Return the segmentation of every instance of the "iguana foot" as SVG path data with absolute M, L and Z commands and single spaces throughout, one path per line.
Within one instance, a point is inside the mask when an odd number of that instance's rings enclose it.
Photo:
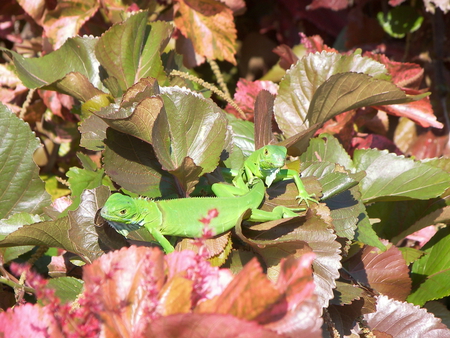
M 301 204 L 304 200 L 306 204 L 309 209 L 309 202 L 319 203 L 315 198 L 315 194 L 308 194 L 306 191 L 300 194 L 301 195 L 296 196 L 296 199 L 298 199 L 298 204 Z

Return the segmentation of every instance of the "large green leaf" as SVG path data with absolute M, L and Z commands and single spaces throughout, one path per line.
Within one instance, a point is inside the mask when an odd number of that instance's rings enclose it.
M 450 186 L 450 176 L 447 172 L 428 164 L 419 162 L 385 151 L 381 151 L 374 149 L 359 149 L 354 151 L 354 162 L 356 171 L 366 171 L 366 177 L 360 181 L 360 185 L 362 196 L 361 198 L 364 203 L 385 200 L 398 200 L 417 199 L 424 200 L 440 196 Z
M 32 157 L 35 150 L 39 147 L 40 143 L 25 122 L 21 120 L 4 105 L 0 103 L 0 178 L 0 219 L 8 217 L 15 213 L 23 212 L 27 212 L 31 214 L 38 214 L 43 211 L 43 207 L 48 206 L 51 202 L 50 196 L 45 190 L 45 185 L 39 177 L 39 168 L 34 162 Z
M 306 151 L 299 157 L 305 169 L 301 172 L 305 176 L 311 175 L 317 177 L 322 186 L 324 201 L 331 210 L 331 214 L 337 235 L 352 240 L 358 225 L 364 217 L 365 209 L 360 199 L 359 187 L 355 186 L 364 177 L 365 173 L 361 171 L 353 175 L 350 171 L 354 169 L 353 163 L 350 157 L 336 138 L 330 135 L 321 135 L 321 137 L 311 139 L 310 145 Z M 377 247 L 385 248 L 371 228 L 358 229 L 365 234 L 365 241 Z
M 114 77 L 123 91 L 127 89 L 144 77 L 154 77 L 161 81 L 164 81 L 165 75 L 160 55 L 166 46 L 169 40 L 173 30 L 173 26 L 167 22 L 154 22 L 149 25 L 147 23 L 148 12 L 143 11 L 132 15 L 125 21 L 113 26 L 101 36 L 98 43 L 95 48 L 95 52 L 98 59 L 107 72 L 110 77 Z
M 100 90 L 104 89 L 100 78 L 99 69 L 100 65 L 94 54 L 94 48 L 99 38 L 89 37 L 76 37 L 74 38 L 69 38 L 59 49 L 40 58 L 33 58 L 27 59 L 12 51 L 2 49 L 12 57 L 17 73 L 23 84 L 29 88 L 38 88 L 50 85 L 62 79 L 71 72 L 77 72 L 88 79 L 91 84 Z M 71 81 L 75 81 L 72 77 Z
M 442 298 L 450 295 L 450 290 L 448 281 L 450 280 L 450 230 L 448 227 L 440 230 L 423 248 L 426 254 L 414 263 L 412 267 L 412 279 L 415 287 L 420 283 L 413 293 L 408 297 L 408 301 L 421 306 L 427 301 Z
M 311 101 L 306 119 L 310 124 L 317 123 L 323 123 L 337 115 L 346 111 L 367 106 L 397 104 L 405 103 L 418 100 L 428 95 L 428 93 L 415 96 L 408 96 L 399 88 L 389 81 L 377 79 L 365 74 L 355 73 L 342 73 L 333 75 L 318 88 Z
M 280 83 L 278 94 L 275 100 L 275 104 L 274 111 L 277 122 L 280 128 L 288 138 L 308 128 L 309 124 L 305 122 L 314 94 L 321 85 L 334 74 L 349 72 L 358 72 L 368 74 L 379 79 L 388 79 L 387 72 L 383 65 L 371 59 L 362 56 L 358 54 L 353 54 L 348 56 L 323 51 L 322 53 L 311 53 L 305 56 L 286 72 L 286 74 Z
M 152 132 L 153 145 L 156 154 L 164 170 L 171 172 L 181 182 L 185 179 L 184 175 L 188 172 L 196 171 L 194 175 L 188 180 L 191 182 L 198 181 L 198 177 L 206 173 L 212 172 L 217 167 L 222 151 L 225 147 L 227 131 L 227 120 L 224 113 L 214 102 L 184 88 L 170 87 L 161 87 L 162 92 L 161 96 L 164 102 L 164 108 L 157 117 Z M 187 168 L 186 158 L 190 158 L 192 161 Z M 194 170 L 192 164 L 199 168 Z M 187 182 L 183 185 L 185 190 Z M 188 190 L 192 190 L 192 186 Z
M 376 218 L 381 221 L 378 223 L 374 224 L 374 229 L 381 238 L 389 239 L 392 243 L 396 243 L 407 236 L 428 226 L 440 223 L 448 223 L 450 219 L 450 195 L 443 198 L 422 201 L 418 200 L 402 201 L 376 202 L 367 206 L 367 211 L 371 218 Z M 391 226 L 395 223 L 395 227 Z
M 98 187 L 102 185 L 102 181 L 104 176 L 104 169 L 99 169 L 94 171 L 80 168 L 76 167 L 71 167 L 66 175 L 69 179 L 68 180 L 69 186 L 72 192 L 71 199 L 72 197 L 72 205 L 69 207 L 71 211 L 77 208 L 79 204 L 81 196 L 84 190 L 89 189 L 93 189 Z
M 251 155 L 255 150 L 254 133 L 254 125 L 252 122 L 239 119 L 230 114 L 227 114 L 228 124 L 231 128 L 231 133 L 232 137 L 231 142 L 229 142 L 226 148 L 227 153 L 225 155 L 222 159 L 227 168 L 239 169 L 247 157 Z
M 122 133 L 109 127 L 106 132 L 106 138 L 105 142 L 106 146 L 104 153 L 103 161 L 106 174 L 114 181 L 124 188 L 132 192 L 149 197 L 177 197 L 179 192 L 173 176 L 162 170 L 161 165 L 155 155 L 152 145 L 127 134 Z
M 116 249 L 126 244 L 124 238 L 111 229 L 111 232 L 105 234 L 105 229 L 96 226 L 94 221 L 97 212 L 104 204 L 110 194 L 108 187 L 102 187 L 91 190 L 87 190 L 82 193 L 80 207 L 74 211 L 69 211 L 67 216 L 58 219 L 54 221 L 49 221 L 25 225 L 9 235 L 5 239 L 0 242 L 0 247 L 5 247 L 31 245 L 58 247 L 79 255 L 85 262 L 92 262 L 92 261 L 111 249 Z M 108 234 L 113 237 L 113 240 L 107 237 Z
M 286 137 L 291 137 L 306 129 L 311 125 L 316 123 L 320 125 L 340 113 L 353 109 L 366 106 L 409 102 L 423 97 L 424 96 L 409 97 L 400 89 L 390 82 L 384 65 L 373 60 L 355 53 L 351 55 L 342 55 L 325 51 L 321 53 L 309 54 L 297 62 L 294 66 L 289 69 L 281 82 L 277 97 L 275 101 L 275 117 L 280 128 Z
M 81 292 L 83 288 L 84 282 L 78 278 L 70 277 L 59 277 L 57 278 L 53 278 L 49 280 L 48 286 L 55 290 L 56 295 L 62 302 L 66 302 L 73 301 L 78 297 Z

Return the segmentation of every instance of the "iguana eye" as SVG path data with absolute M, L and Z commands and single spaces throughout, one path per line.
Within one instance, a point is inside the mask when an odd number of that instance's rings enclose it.
M 125 215 L 126 213 L 126 209 L 123 209 L 118 212 L 122 215 Z

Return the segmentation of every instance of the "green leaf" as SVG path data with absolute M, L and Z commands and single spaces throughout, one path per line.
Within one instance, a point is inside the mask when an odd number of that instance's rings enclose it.
M 409 97 L 399 88 L 389 81 L 386 69 L 383 65 L 370 58 L 362 56 L 356 53 L 349 55 L 325 52 L 319 53 L 311 53 L 304 57 L 288 70 L 280 85 L 277 97 L 275 101 L 275 117 L 280 128 L 287 137 L 291 137 L 307 129 L 312 125 L 318 123 L 318 127 L 325 122 L 335 116 L 346 111 L 366 106 L 399 103 L 405 103 L 422 98 L 428 94 Z
M 70 191 L 67 187 L 57 180 L 57 176 L 52 174 L 44 174 L 39 177 L 45 182 L 45 186 L 46 190 L 51 196 L 53 200 L 63 196 L 67 195 L 71 192 Z
M 322 84 L 334 74 L 349 72 L 358 72 L 367 74 L 378 79 L 388 79 L 387 71 L 383 65 L 369 58 L 360 55 L 356 53 L 348 56 L 323 51 L 322 53 L 310 53 L 297 62 L 294 66 L 289 69 L 281 82 L 275 102 L 274 113 L 278 124 L 286 137 L 290 137 L 308 128 L 309 124 L 305 122 L 308 111 L 311 110 L 311 103 L 315 93 Z
M 99 236 L 99 232 L 104 236 L 104 229 L 96 226 L 94 221 L 97 212 L 104 204 L 110 194 L 107 187 L 102 186 L 93 190 L 87 190 L 82 194 L 80 206 L 76 211 L 69 211 L 67 216 L 58 219 L 54 221 L 49 221 L 25 225 L 9 235 L 5 239 L 0 242 L 0 247 L 6 247 L 27 245 L 55 247 L 64 249 L 80 256 L 84 261 L 89 263 L 111 249 L 115 249 L 124 245 L 124 238 L 120 235 L 113 241 L 110 240 L 106 241 Z M 111 235 L 118 235 L 114 230 Z
M 396 104 L 406 103 L 421 99 L 430 93 L 413 96 L 408 96 L 399 88 L 389 81 L 378 79 L 365 74 L 355 73 L 343 73 L 332 76 L 319 87 L 312 98 L 306 119 L 310 124 L 319 123 L 323 123 L 339 114 L 353 109 L 370 106 Z
M 72 203 L 68 210 L 75 210 L 79 206 L 81 194 L 82 194 L 84 190 L 96 188 L 102 186 L 102 180 L 104 176 L 104 169 L 98 169 L 94 171 L 89 170 L 76 167 L 71 167 L 67 173 L 68 180 L 69 186 L 72 192 L 71 199 L 72 197 Z
M 361 204 L 358 183 L 364 176 L 364 173 L 351 174 L 350 170 L 354 168 L 352 160 L 337 139 L 330 135 L 321 135 L 321 137 L 311 139 L 309 147 L 300 157 L 302 165 L 302 176 L 316 176 L 322 186 L 322 199 L 331 210 L 331 214 L 337 235 L 352 240 L 354 236 L 361 212 L 365 208 Z
M 342 166 L 346 168 L 347 170 L 354 171 L 355 167 L 351 158 L 343 147 L 341 143 L 333 136 L 328 134 L 322 134 L 310 140 L 310 144 L 308 149 L 300 158 L 302 162 L 325 161 L 333 163 L 337 163 Z
M 15 231 L 24 225 L 44 221 L 41 217 L 37 215 L 33 215 L 25 212 L 16 213 L 7 219 L 0 220 L 0 235 L 5 236 Z
M 152 145 L 129 135 L 108 128 L 106 134 L 107 136 L 105 141 L 106 147 L 103 156 L 104 169 L 107 175 L 114 181 L 124 188 L 134 193 L 149 197 L 178 197 L 179 191 L 173 176 L 162 170 L 161 165 L 157 159 L 154 151 Z
M 234 144 L 241 149 L 244 156 L 247 157 L 251 155 L 255 151 L 254 132 L 254 125 L 252 122 L 239 119 L 230 114 L 225 115 L 227 116 L 228 124 L 232 127 L 233 143 Z
M 17 213 L 13 215 L 7 219 L 0 220 L 0 240 L 2 240 L 9 234 L 15 231 L 24 225 L 42 221 L 41 217 L 23 212 L 21 213 Z M 0 255 L 4 263 L 9 262 L 17 258 L 21 255 L 33 249 L 33 246 L 15 246 L 17 247 L 4 248 L 0 248 Z
M 171 172 L 179 171 L 187 156 L 197 166 L 202 168 L 197 171 L 199 176 L 213 171 L 218 165 L 221 153 L 225 146 L 227 130 L 227 121 L 224 112 L 212 101 L 183 88 L 169 87 L 163 87 L 161 96 L 164 101 L 164 108 L 158 116 L 154 124 L 152 136 L 154 150 L 164 170 Z M 195 175 L 190 179 L 195 180 Z
M 29 88 L 40 88 L 54 83 L 62 79 L 71 72 L 77 72 L 86 77 L 92 85 L 101 90 L 105 89 L 100 79 L 99 69 L 100 65 L 94 54 L 94 48 L 99 38 L 89 37 L 77 37 L 73 38 L 69 38 L 59 49 L 40 58 L 33 58 L 27 59 L 12 51 L 0 48 L 12 57 L 17 73 L 23 84 Z
M 367 206 L 367 211 L 371 218 L 376 218 L 381 221 L 374 225 L 374 229 L 381 238 L 389 239 L 392 243 L 396 243 L 409 235 L 430 225 L 441 223 L 447 223 L 450 219 L 450 196 L 447 196 L 443 199 L 435 199 L 423 201 L 418 200 L 402 201 L 376 202 Z M 393 228 L 392 224 L 397 224 Z
M 226 142 L 227 145 L 226 150 L 227 152 L 222 160 L 227 168 L 237 169 L 241 168 L 246 158 L 252 154 L 255 150 L 254 133 L 254 125 L 252 122 L 239 119 L 230 114 L 226 114 L 228 124 L 231 128 L 231 142 Z
M 355 240 L 364 244 L 376 247 L 383 251 L 386 250 L 386 246 L 382 243 L 380 239 L 374 230 L 372 225 L 370 221 L 363 203 L 359 203 L 358 205 L 361 211 L 358 217 L 359 219 L 355 235 Z
M 354 153 L 354 160 L 356 171 L 366 171 L 366 177 L 360 181 L 360 185 L 362 196 L 361 198 L 364 203 L 383 200 L 405 200 L 414 198 L 423 200 L 440 196 L 449 186 L 450 182 L 450 175 L 444 171 L 433 166 L 387 152 L 373 149 L 357 149 Z
M 413 32 L 419 29 L 424 19 L 424 17 L 420 15 L 416 9 L 410 6 L 402 5 L 403 6 L 398 6 L 391 9 L 385 15 L 382 11 L 377 14 L 377 18 L 380 24 L 386 33 L 395 38 L 403 38 L 408 33 Z
M 426 301 L 443 298 L 450 295 L 450 288 L 447 286 L 450 279 L 450 230 L 448 227 L 440 230 L 436 234 L 422 249 L 426 254 L 412 264 L 412 273 L 413 285 L 417 287 L 408 298 L 408 302 L 422 306 Z
M 414 262 L 418 259 L 424 255 L 424 252 L 420 250 L 408 247 L 400 247 L 398 248 L 402 254 L 403 258 L 405 261 L 407 265 L 409 265 Z
M 88 116 L 88 118 L 81 122 L 79 129 L 81 136 L 80 146 L 90 150 L 97 151 L 103 150 L 105 146 L 104 141 L 106 137 L 106 129 L 108 128 L 108 124 L 98 117 L 94 115 Z
M 162 82 L 166 79 L 160 55 L 169 41 L 174 27 L 170 23 L 160 21 L 147 24 L 148 12 L 142 11 L 132 15 L 125 21 L 113 26 L 99 38 L 98 43 L 95 48 L 95 53 L 98 59 L 107 72 L 109 76 L 115 78 L 123 92 L 142 78 L 151 76 Z
M 0 219 L 7 218 L 14 213 L 25 212 L 32 214 L 38 214 L 42 213 L 44 207 L 50 205 L 51 201 L 50 195 L 46 192 L 44 183 L 39 177 L 39 168 L 34 162 L 32 157 L 35 150 L 40 146 L 40 142 L 31 131 L 27 123 L 20 119 L 5 106 L 0 103 L 0 133 L 1 137 L 0 146 Z
M 64 303 L 76 300 L 77 296 L 82 292 L 84 282 L 82 280 L 72 277 L 60 277 L 56 278 L 49 279 L 48 285 L 50 288 L 55 289 L 55 295 Z

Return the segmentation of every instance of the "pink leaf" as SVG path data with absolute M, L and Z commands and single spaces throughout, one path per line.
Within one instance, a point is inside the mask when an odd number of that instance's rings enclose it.
M 396 116 L 403 116 L 408 118 L 423 127 L 434 127 L 439 129 L 443 128 L 443 124 L 437 121 L 432 109 L 429 98 L 425 98 L 420 100 L 404 104 L 396 104 L 385 106 L 379 106 L 374 108 L 381 110 L 389 114 Z
M 17 306 L 13 309 L 9 309 L 5 312 L 0 313 L 0 336 L 7 338 L 34 337 L 32 338 L 45 338 L 49 337 L 54 338 L 59 337 L 63 337 L 56 324 L 56 322 L 52 315 L 48 310 L 37 305 L 27 304 L 21 306 Z
M 178 337 L 201 338 L 242 338 L 246 337 L 259 338 L 279 338 L 283 337 L 272 331 L 267 330 L 255 323 L 246 321 L 229 315 L 217 314 L 204 314 L 195 313 L 191 314 L 178 314 L 159 318 L 149 324 L 145 333 L 145 337 L 152 338 L 173 338 Z
M 349 1 L 347 0 L 313 0 L 311 4 L 307 7 L 308 10 L 312 10 L 320 8 L 327 8 L 336 11 L 338 11 L 346 8 L 349 7 Z
M 164 281 L 164 268 L 162 251 L 156 248 L 137 247 L 131 246 L 102 256 L 92 264 L 84 267 L 85 295 L 89 306 L 98 312 L 108 330 L 130 336 L 139 336 L 150 321 L 158 316 L 157 309 L 158 301 L 157 297 Z
M 275 96 L 277 93 L 277 85 L 270 81 L 255 81 L 253 82 L 242 78 L 238 81 L 236 91 L 234 96 L 234 100 L 237 104 L 244 112 L 246 115 L 248 120 L 253 120 L 254 114 L 254 109 L 256 98 L 258 94 L 261 90 L 266 90 Z M 229 105 L 227 105 L 226 110 L 231 113 L 233 113 L 236 111 Z

